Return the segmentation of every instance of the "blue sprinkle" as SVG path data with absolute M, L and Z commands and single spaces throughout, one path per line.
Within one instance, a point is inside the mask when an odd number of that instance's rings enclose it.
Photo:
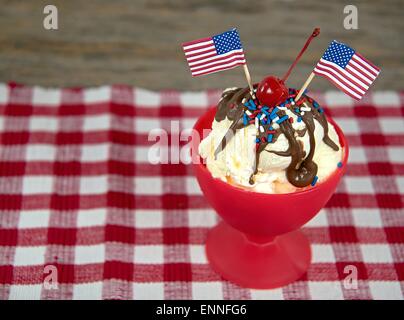
M 250 110 L 256 110 L 256 107 L 252 99 L 248 100 L 244 105 L 245 106 Z
M 271 120 L 275 119 L 275 118 L 279 116 L 276 114 L 271 114 L 270 117 Z
M 251 100 L 253 99 L 249 100 L 249 103 L 252 109 L 254 110 L 258 109 L 257 108 L 253 100 Z
M 313 106 L 316 108 L 320 107 L 319 106 L 319 104 L 315 101 L 313 101 Z
M 342 168 L 343 164 L 342 162 L 338 162 L 337 166 L 338 168 Z
M 285 121 L 289 118 L 286 114 L 285 116 L 284 116 L 278 120 L 277 121 L 278 124 L 280 124 Z
M 301 122 L 302 121 L 302 117 L 299 116 L 297 119 L 297 122 Z
M 305 95 L 309 92 L 308 88 L 307 90 L 306 88 L 303 93 Z
M 312 182 L 311 183 L 312 186 L 316 186 L 314 185 L 316 184 L 318 180 L 318 176 L 315 176 Z
M 268 110 L 270 108 L 266 106 L 264 106 L 263 105 L 262 110 Z
M 256 143 L 259 143 L 260 141 L 260 139 L 258 138 L 256 138 Z
M 325 111 L 321 108 L 317 110 L 320 112 L 318 113 L 323 113 Z
M 300 110 L 297 108 L 296 108 L 293 110 L 297 113 L 300 113 Z
M 245 126 L 248 125 L 248 118 L 246 114 L 244 113 L 243 119 L 243 123 Z
M 271 143 L 273 139 L 273 134 L 268 134 L 267 139 L 268 142 Z
M 275 129 L 271 126 L 270 125 L 269 130 L 273 130 Z
M 276 118 L 277 116 L 278 118 L 277 111 L 278 111 L 280 110 L 276 107 L 275 107 L 271 113 L 270 115 L 270 119 L 272 120 Z

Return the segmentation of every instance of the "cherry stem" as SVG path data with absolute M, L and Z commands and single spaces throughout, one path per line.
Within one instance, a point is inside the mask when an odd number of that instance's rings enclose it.
M 289 76 L 291 72 L 303 54 L 306 50 L 312 40 L 320 34 L 320 28 L 315 28 L 312 33 L 306 41 L 305 45 L 304 46 L 301 50 L 298 55 L 295 59 L 293 63 L 288 70 L 282 79 L 282 82 L 285 82 Z

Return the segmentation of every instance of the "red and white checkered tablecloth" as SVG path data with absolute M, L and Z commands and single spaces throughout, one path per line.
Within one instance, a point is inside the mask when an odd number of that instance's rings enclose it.
M 337 91 L 312 94 L 327 109 L 348 136 L 351 152 L 347 174 L 324 210 L 305 226 L 304 231 L 312 242 L 313 260 L 308 273 L 298 281 L 283 288 L 271 290 L 248 290 L 223 280 L 209 267 L 204 251 L 204 243 L 208 231 L 217 221 L 217 217 L 204 198 L 193 176 L 191 166 L 183 164 L 152 164 L 148 162 L 148 150 L 155 141 L 148 141 L 149 130 L 157 128 L 170 129 L 171 120 L 180 120 L 181 128 L 190 128 L 198 116 L 217 101 L 220 91 L 194 92 L 163 91 L 158 93 L 126 86 L 108 86 L 86 89 L 47 89 L 0 83 L 0 299 L 358 299 L 404 299 L 404 94 L 390 91 L 370 93 L 358 104 Z M 359 280 L 357 290 L 344 286 L 348 266 L 355 266 Z M 57 272 L 57 289 L 43 286 L 47 273 L 52 265 Z

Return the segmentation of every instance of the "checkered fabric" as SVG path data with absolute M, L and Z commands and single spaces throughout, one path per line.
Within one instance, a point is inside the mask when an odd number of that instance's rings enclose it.
M 220 91 L 194 92 L 163 91 L 159 93 L 125 86 L 109 86 L 87 89 L 47 89 L 2 83 L 0 93 L 0 299 L 404 299 L 404 93 L 390 92 L 372 92 L 358 103 L 339 92 L 312 93 L 343 129 L 349 140 L 351 151 L 347 173 L 337 191 L 327 205 L 303 230 L 312 243 L 313 261 L 308 273 L 298 281 L 282 288 L 271 290 L 252 290 L 241 288 L 222 279 L 208 265 L 204 251 L 204 244 L 208 230 L 217 223 L 217 217 L 204 198 L 193 175 L 191 166 L 184 164 L 153 164 L 148 161 L 149 147 L 155 143 L 154 134 L 148 139 L 149 131 L 157 128 L 170 129 L 171 120 L 180 120 L 180 127 L 173 126 L 170 142 L 173 148 L 179 148 L 176 137 L 179 130 L 192 127 L 195 119 L 218 100 Z M 351 271 L 354 265 L 359 280 L 357 290 L 347 287 L 344 280 Z M 43 286 L 51 266 L 57 271 L 57 289 Z

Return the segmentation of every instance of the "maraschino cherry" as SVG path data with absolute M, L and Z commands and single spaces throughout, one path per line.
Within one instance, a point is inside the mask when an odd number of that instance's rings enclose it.
M 288 89 L 285 84 L 285 83 L 291 72 L 306 49 L 312 40 L 314 38 L 320 34 L 320 28 L 315 28 L 291 66 L 282 79 L 280 79 L 274 76 L 269 76 L 263 79 L 258 85 L 256 95 L 260 103 L 269 107 L 272 107 L 284 101 L 288 98 Z
M 288 95 L 288 90 L 283 81 L 275 76 L 268 76 L 261 81 L 258 85 L 256 95 L 260 103 L 266 106 L 271 107 L 276 105 L 287 99 Z

